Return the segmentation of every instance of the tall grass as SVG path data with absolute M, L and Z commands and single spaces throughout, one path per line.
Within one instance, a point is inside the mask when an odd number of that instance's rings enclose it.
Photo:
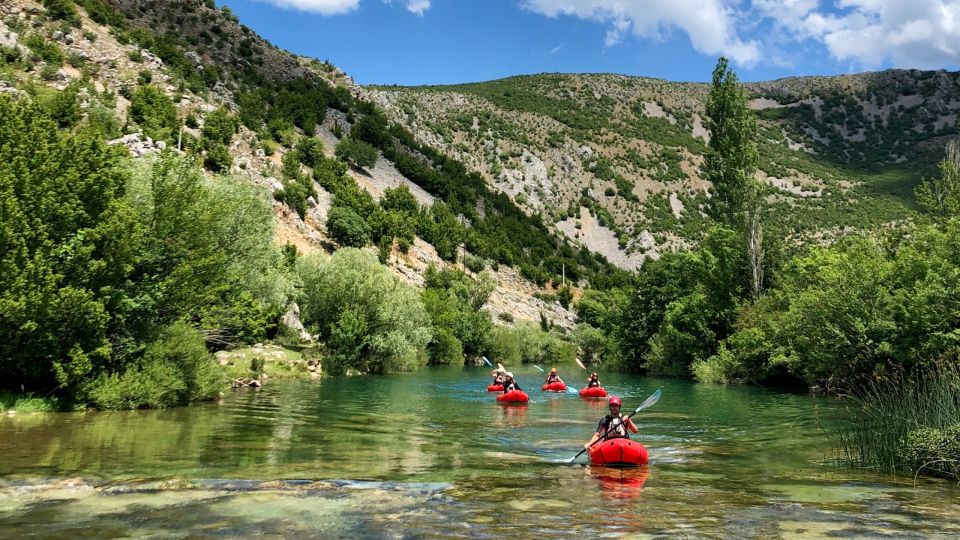
M 60 410 L 59 402 L 54 398 L 46 397 L 40 397 L 29 395 L 21 395 L 10 393 L 0 393 L 0 413 L 11 410 L 22 413 L 39 412 L 54 412 Z
M 924 463 L 915 459 L 917 448 L 910 448 L 911 434 L 926 433 L 929 429 L 944 430 L 960 422 L 960 366 L 955 362 L 945 362 L 929 367 L 920 368 L 907 375 L 876 380 L 853 396 L 838 431 L 841 459 L 854 466 L 872 469 L 885 473 L 904 472 L 930 472 L 922 470 Z M 942 460 L 945 456 L 928 456 L 930 460 Z

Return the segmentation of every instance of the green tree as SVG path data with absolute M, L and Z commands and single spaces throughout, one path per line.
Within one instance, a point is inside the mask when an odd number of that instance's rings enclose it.
M 914 192 L 919 205 L 927 212 L 940 219 L 960 216 L 960 139 L 953 139 L 946 144 L 945 157 L 939 164 L 939 178 L 923 179 Z
M 326 226 L 327 230 L 333 239 L 343 246 L 360 247 L 367 245 L 370 241 L 370 229 L 366 222 L 350 207 L 337 205 L 332 208 L 328 215 Z
M 429 317 L 415 290 L 403 284 L 384 266 L 378 263 L 373 255 L 354 248 L 343 248 L 330 256 L 316 255 L 302 258 L 298 262 L 299 274 L 304 287 L 300 303 L 304 323 L 318 332 L 333 356 L 332 371 L 343 372 L 350 368 L 365 372 L 381 373 L 413 369 L 426 362 L 426 347 L 432 336 Z
M 65 393 L 74 392 L 85 376 L 109 365 L 112 351 L 110 311 L 124 301 L 123 288 L 131 273 L 137 250 L 138 228 L 129 207 L 122 203 L 127 181 L 122 152 L 88 136 L 61 132 L 42 107 L 0 95 L 0 161 L 0 374 L 0 384 L 47 393 L 59 389 Z
M 755 177 L 759 154 L 756 141 L 757 133 L 756 115 L 747 107 L 747 97 L 734 72 L 729 68 L 727 59 L 721 56 L 713 72 L 712 84 L 706 105 L 707 125 L 711 135 L 703 167 L 703 176 L 711 182 L 711 196 L 707 209 L 710 216 L 722 225 L 742 232 L 748 255 L 751 290 L 754 297 L 759 296 L 764 282 L 764 258 L 762 216 L 762 188 Z
M 157 140 L 165 140 L 169 142 L 173 140 L 173 135 L 179 127 L 175 108 L 173 103 L 163 92 L 160 88 L 152 85 L 145 85 L 137 88 L 131 97 L 131 102 L 129 112 L 130 119 L 140 127 L 145 135 Z
M 336 157 L 359 168 L 372 168 L 376 163 L 378 155 L 376 148 L 363 141 L 346 138 L 340 141 L 337 145 L 335 151 Z
M 202 131 L 202 135 L 205 139 L 222 144 L 229 144 L 233 136 L 237 131 L 239 127 L 239 123 L 236 117 L 225 107 L 221 107 L 214 111 L 207 114 L 204 121 L 204 125 Z

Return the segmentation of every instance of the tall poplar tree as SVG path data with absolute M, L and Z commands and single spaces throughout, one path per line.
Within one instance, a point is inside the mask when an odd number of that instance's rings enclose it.
M 708 213 L 716 221 L 734 230 L 742 232 L 750 266 L 751 293 L 756 297 L 760 294 L 763 280 L 762 188 L 755 178 L 758 159 L 758 152 L 756 140 L 757 124 L 755 114 L 747 107 L 747 97 L 735 74 L 729 66 L 726 58 L 720 57 L 713 73 L 711 90 L 706 104 L 707 126 L 711 133 L 711 137 L 703 169 L 704 175 L 712 184 Z

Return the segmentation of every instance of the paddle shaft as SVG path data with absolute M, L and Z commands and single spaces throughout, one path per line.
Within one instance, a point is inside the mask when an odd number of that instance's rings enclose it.
M 570 461 L 574 461 L 591 447 L 596 444 L 605 440 L 611 432 L 613 428 L 613 422 L 611 421 L 610 425 L 607 429 L 602 436 L 585 448 L 581 449 L 581 451 Z M 634 415 L 638 413 L 640 409 L 638 409 L 626 417 L 625 420 L 630 420 Z M 625 421 L 623 424 L 626 430 L 627 429 Z
M 661 389 L 658 389 L 634 411 L 626 417 L 627 420 L 631 419 L 637 413 L 655 404 L 659 401 L 661 393 Z M 597 443 L 606 439 L 613 428 L 612 420 L 610 425 L 602 436 L 582 450 L 569 461 L 572 463 L 589 448 Z

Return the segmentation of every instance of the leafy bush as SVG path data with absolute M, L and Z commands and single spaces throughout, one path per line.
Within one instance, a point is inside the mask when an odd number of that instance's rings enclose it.
M 65 21 L 78 27 L 80 22 L 73 0 L 43 0 L 43 5 L 47 13 L 51 18 Z
M 362 247 L 366 245 L 370 242 L 370 229 L 366 222 L 351 208 L 343 206 L 334 206 L 329 212 L 326 225 L 327 230 L 333 239 L 343 246 Z
M 65 58 L 62 51 L 59 46 L 55 43 L 46 39 L 42 36 L 35 33 L 31 33 L 26 38 L 23 43 L 30 51 L 42 60 L 47 63 L 58 68 L 62 66 Z
M 445 328 L 435 328 L 433 338 L 428 348 L 431 364 L 451 364 L 462 363 L 464 359 L 463 344 L 455 337 L 451 331 Z
M 303 285 L 302 297 L 298 303 L 302 309 L 302 321 L 319 334 L 331 354 L 330 371 L 336 374 L 352 368 L 361 372 L 381 373 L 413 369 L 425 363 L 427 356 L 426 347 L 431 338 L 430 319 L 415 290 L 403 284 L 372 255 L 354 248 L 342 248 L 330 256 L 318 255 L 301 258 L 298 263 L 299 274 Z
M 222 107 L 206 115 L 202 131 L 202 135 L 205 139 L 219 143 L 224 145 L 229 144 L 233 136 L 238 130 L 239 124 L 235 116 L 230 113 L 228 109 Z
M 233 158 L 226 146 L 220 143 L 211 143 L 208 147 L 205 153 L 204 160 L 204 166 L 213 172 L 217 173 L 228 172 L 233 163 Z
M 146 350 L 139 367 L 130 367 L 121 374 L 103 375 L 91 384 L 89 395 L 94 404 L 101 409 L 163 408 L 215 397 L 223 387 L 223 375 L 204 345 L 204 339 L 200 333 L 185 323 L 178 322 L 163 330 L 156 340 Z
M 960 479 L 960 422 L 941 429 L 929 428 L 921 428 L 910 432 L 902 443 L 900 454 L 904 464 L 912 470 L 927 474 L 955 479 Z
M 460 341 L 464 353 L 475 356 L 481 354 L 487 350 L 493 325 L 489 312 L 479 309 L 485 304 L 496 285 L 484 274 L 480 279 L 474 279 L 458 270 L 446 270 L 438 271 L 431 265 L 425 275 L 425 289 L 422 294 L 423 303 L 435 328 L 446 330 Z
M 145 135 L 157 140 L 165 140 L 169 142 L 173 140 L 173 136 L 179 127 L 175 108 L 173 103 L 160 88 L 152 85 L 145 85 L 139 87 L 133 92 L 129 111 L 130 119 L 141 127 Z

